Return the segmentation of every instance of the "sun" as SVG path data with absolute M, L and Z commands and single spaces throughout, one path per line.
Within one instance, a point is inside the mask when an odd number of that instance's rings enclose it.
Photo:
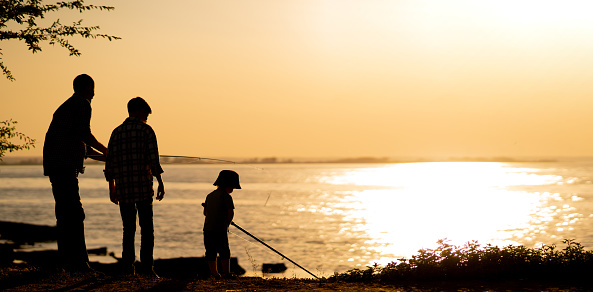
M 479 9 L 487 19 L 496 23 L 516 28 L 534 27 L 547 28 L 573 26 L 586 26 L 591 28 L 593 24 L 590 17 L 590 12 L 593 7 L 593 2 L 589 1 L 547 1 L 525 0 L 511 1 L 505 0 L 503 1 L 478 1 L 479 5 Z

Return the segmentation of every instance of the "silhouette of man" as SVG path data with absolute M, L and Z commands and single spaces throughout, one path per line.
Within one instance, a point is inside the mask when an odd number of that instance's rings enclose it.
M 97 160 L 104 161 L 107 148 L 95 138 L 90 129 L 91 110 L 91 101 L 94 95 L 94 81 L 90 76 L 83 74 L 76 77 L 73 82 L 74 94 L 68 99 L 54 112 L 52 120 L 46 135 L 43 150 L 43 159 L 44 175 L 49 177 L 55 202 L 55 214 L 57 222 L 58 238 L 58 248 L 63 268 L 69 271 L 91 271 L 88 262 L 84 231 L 84 223 L 85 215 L 79 195 L 78 175 L 84 172 L 84 159 L 90 156 Z
M 136 215 L 141 229 L 140 267 L 138 272 L 145 275 L 157 277 L 153 269 L 154 232 L 153 217 L 153 176 L 159 183 L 156 199 L 162 200 L 165 193 L 161 174 L 163 170 L 160 164 L 156 135 L 151 126 L 147 124 L 148 115 L 151 114 L 151 108 L 144 99 L 137 97 L 130 100 L 127 105 L 129 116 L 121 125 L 114 129 L 109 141 L 107 158 L 105 166 L 105 179 L 109 181 L 110 199 L 114 204 L 119 204 L 123 227 L 122 254 L 122 272 L 126 275 L 134 275 L 135 249 Z

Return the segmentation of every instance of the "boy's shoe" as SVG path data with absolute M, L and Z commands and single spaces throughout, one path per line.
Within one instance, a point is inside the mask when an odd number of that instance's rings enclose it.
M 156 278 L 160 278 L 155 272 L 153 268 L 151 267 L 149 268 L 144 268 L 138 269 L 137 274 L 144 276 Z
M 149 269 L 151 270 L 139 271 L 138 270 L 138 274 L 143 276 L 155 278 L 161 278 L 153 271 L 155 270 Z
M 135 273 L 135 269 L 133 265 L 129 267 L 122 267 L 122 269 L 120 271 L 120 275 L 125 276 L 133 276 L 137 273 Z
M 98 274 L 101 273 L 93 269 L 89 266 L 88 262 L 83 262 L 85 263 L 67 265 L 63 268 L 65 272 L 74 273 L 90 273 Z
M 229 274 L 225 274 L 221 275 L 222 280 L 223 279 L 230 280 L 234 280 L 238 279 L 238 276 L 232 273 L 227 273 Z
M 161 278 L 155 273 L 154 268 L 152 262 L 149 264 L 145 264 L 141 262 L 137 263 L 136 264 L 136 274 L 138 275 L 156 278 Z

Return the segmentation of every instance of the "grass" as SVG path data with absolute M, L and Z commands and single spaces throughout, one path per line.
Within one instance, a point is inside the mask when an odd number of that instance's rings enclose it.
M 567 238 L 563 242 L 566 246 L 561 250 L 554 245 L 532 248 L 510 245 L 502 248 L 488 244 L 483 247 L 475 241 L 469 242 L 462 246 L 449 245 L 446 240 L 439 240 L 437 249 L 422 249 L 410 259 L 401 259 L 383 266 L 376 265 L 363 269 L 355 269 L 332 276 L 328 280 L 355 282 L 370 282 L 375 281 L 388 282 L 454 281 L 493 281 L 497 282 L 522 280 L 527 281 L 551 281 L 561 283 L 580 283 L 587 284 L 591 282 L 591 273 L 593 269 L 593 251 L 586 251 L 581 244 Z

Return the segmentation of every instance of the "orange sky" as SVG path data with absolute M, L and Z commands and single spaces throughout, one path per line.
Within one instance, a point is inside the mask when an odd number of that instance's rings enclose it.
M 311 157 L 388 156 L 392 157 L 469 156 L 551 156 L 564 155 L 593 156 L 593 81 L 593 1 L 526 1 L 436 0 L 430 1 L 278 0 L 149 1 L 127 1 L 86 2 L 116 6 L 113 12 L 67 13 L 50 15 L 49 20 L 58 17 L 65 23 L 83 18 L 87 25 L 101 25 L 101 32 L 123 37 L 118 41 L 72 39 L 71 43 L 82 51 L 82 57 L 69 57 L 66 49 L 44 45 L 41 53 L 32 55 L 21 42 L 1 41 L 4 62 L 18 79 L 14 83 L 0 77 L 0 121 L 11 118 L 19 122 L 18 129 L 39 141 L 36 149 L 8 155 L 41 155 L 44 136 L 54 111 L 72 92 L 71 83 L 76 74 L 87 73 L 95 79 L 96 87 L 91 128 L 99 140 L 107 144 L 111 131 L 125 119 L 127 100 L 140 95 L 152 105 L 153 112 L 148 121 L 157 133 L 161 154 L 212 157 Z

